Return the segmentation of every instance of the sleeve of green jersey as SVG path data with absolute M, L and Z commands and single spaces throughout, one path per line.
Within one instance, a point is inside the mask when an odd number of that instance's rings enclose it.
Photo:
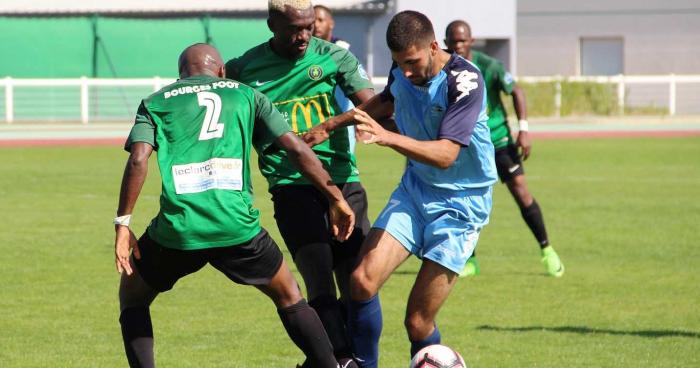
M 130 151 L 132 144 L 139 142 L 145 142 L 152 146 L 157 150 L 157 145 L 155 136 L 156 132 L 156 126 L 150 113 L 146 108 L 144 102 L 142 101 L 137 111 L 134 124 L 131 130 L 124 147 L 125 151 Z
M 333 53 L 333 58 L 336 62 L 338 68 L 337 77 L 337 83 L 346 96 L 350 96 L 364 89 L 373 89 L 373 85 L 370 80 L 366 72 L 355 56 L 349 51 L 336 46 L 337 48 Z
M 261 153 L 274 143 L 277 138 L 291 131 L 289 126 L 283 117 L 266 96 L 256 90 L 253 90 L 255 102 L 255 122 L 253 138 L 254 145 Z
M 515 84 L 513 76 L 506 70 L 502 63 L 498 62 L 498 79 L 502 90 L 507 94 L 511 94 L 513 90 Z

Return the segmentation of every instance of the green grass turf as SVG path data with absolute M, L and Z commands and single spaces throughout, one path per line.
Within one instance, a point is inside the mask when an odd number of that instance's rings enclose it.
M 562 279 L 545 278 L 536 244 L 503 185 L 496 186 L 491 224 L 484 230 L 478 247 L 482 276 L 460 280 L 438 318 L 444 343 L 458 349 L 472 367 L 700 367 L 700 249 L 697 235 L 700 222 L 700 138 L 663 138 L 536 141 L 533 156 L 527 163 L 528 181 L 543 210 L 551 240 L 568 269 Z M 113 261 L 113 217 L 126 153 L 115 147 L 0 148 L 0 253 L 2 260 L 0 271 L 0 367 L 117 367 L 126 365 L 119 331 L 116 292 L 118 280 Z M 285 334 L 272 304 L 254 289 L 234 285 L 209 267 L 180 281 L 172 291 L 158 297 L 152 308 L 157 359 L 161 367 L 292 367 L 304 358 Z M 399 269 L 381 291 L 386 323 L 381 343 L 381 367 L 400 367 L 408 365 L 408 347 L 402 322 L 407 295 L 419 264 L 414 258 Z M 359 147 L 359 162 L 370 200 L 370 218 L 375 218 L 398 180 L 404 161 L 390 150 L 377 147 Z M 159 185 L 154 165 L 135 212 L 134 229 L 139 234 L 157 210 Z M 279 241 L 264 183 L 258 176 L 255 182 L 265 225 Z

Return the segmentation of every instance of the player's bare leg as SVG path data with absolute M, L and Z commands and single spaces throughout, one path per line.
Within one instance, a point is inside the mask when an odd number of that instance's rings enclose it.
M 373 228 L 369 233 L 364 243 L 361 248 L 359 256 L 360 262 L 351 275 L 350 286 L 352 300 L 357 301 L 368 299 L 377 294 L 379 290 L 396 268 L 402 264 L 410 255 L 410 254 L 403 245 L 386 231 L 379 229 Z
M 278 313 L 289 336 L 294 342 L 305 354 L 311 367 L 337 367 L 337 362 L 333 354 L 332 346 L 317 314 L 307 303 L 303 298 L 298 285 L 284 260 L 279 269 L 268 285 L 256 287 L 272 299 L 278 309 Z
M 149 306 L 158 294 L 158 292 L 145 283 L 134 264 L 132 255 L 131 263 L 133 272 L 130 276 L 123 272 L 121 276 L 119 291 L 120 311 L 120 323 L 125 350 L 130 368 L 146 368 L 155 367 L 153 346 L 154 348 L 153 332 Z
M 386 231 L 378 229 L 371 229 L 361 248 L 359 256 L 360 262 L 351 275 L 350 284 L 351 298 L 348 328 L 351 337 L 356 358 L 361 367 L 377 367 L 378 361 L 378 344 L 383 322 L 378 295 L 379 290 L 394 270 L 408 258 L 410 254 L 397 240 Z
M 439 310 L 449 295 L 458 278 L 456 273 L 428 259 L 424 259 L 408 300 L 405 319 L 405 325 L 411 345 L 411 357 L 423 347 L 440 343 L 440 334 L 435 322 L 435 318 Z
M 269 284 L 256 287 L 269 297 L 274 303 L 277 308 L 285 308 L 291 306 L 300 302 L 303 297 L 297 283 L 287 265 L 283 260 L 277 272 L 271 279 Z
M 511 194 L 515 200 L 521 210 L 528 207 L 533 203 L 534 199 L 529 191 L 525 177 L 525 175 L 518 175 L 509 180 L 505 182 Z

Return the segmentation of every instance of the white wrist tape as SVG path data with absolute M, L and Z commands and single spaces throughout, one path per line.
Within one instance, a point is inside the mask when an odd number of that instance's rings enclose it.
M 126 226 L 128 227 L 130 223 L 131 215 L 126 215 L 122 216 L 119 216 L 114 218 L 113 223 L 115 225 L 119 225 Z
M 524 119 L 520 119 L 519 122 L 519 131 L 527 131 L 529 130 L 529 126 L 528 121 Z

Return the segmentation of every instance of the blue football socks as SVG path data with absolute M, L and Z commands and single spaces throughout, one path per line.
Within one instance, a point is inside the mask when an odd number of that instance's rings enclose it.
M 411 341 L 411 358 L 419 351 L 423 348 L 432 345 L 436 344 L 440 344 L 441 340 L 441 335 L 436 324 L 434 330 L 430 335 L 423 339 L 418 341 Z
M 378 294 L 368 300 L 359 302 L 353 301 L 350 304 L 348 323 L 348 331 L 350 335 L 353 347 L 355 358 L 361 368 L 376 368 L 378 364 L 378 344 L 383 325 L 382 315 L 380 302 Z

